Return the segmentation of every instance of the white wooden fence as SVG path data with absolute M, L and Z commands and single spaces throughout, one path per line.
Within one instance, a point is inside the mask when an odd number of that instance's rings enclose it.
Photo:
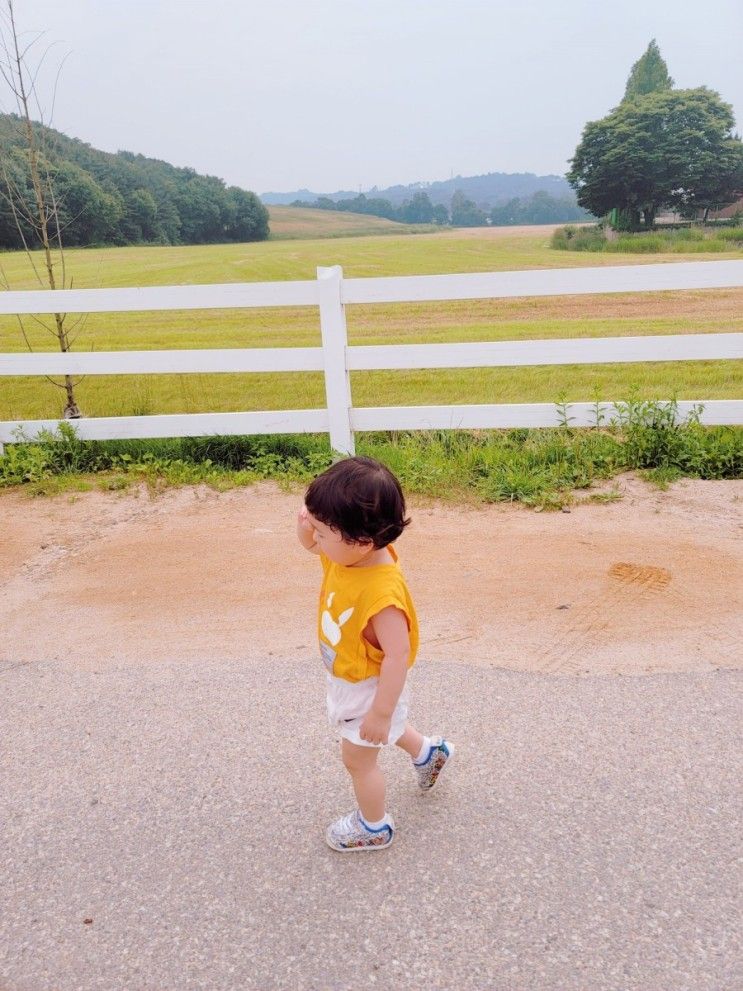
M 85 418 L 72 421 L 80 438 L 97 439 L 329 432 L 332 448 L 341 454 L 354 452 L 354 430 L 487 428 L 557 426 L 560 421 L 557 407 L 552 403 L 355 408 L 351 403 L 350 370 L 513 366 L 723 359 L 743 359 L 743 333 L 705 334 L 510 342 L 365 346 L 347 346 L 345 305 L 382 303 L 726 288 L 743 286 L 743 260 L 386 278 L 344 279 L 341 267 L 318 268 L 316 281 L 49 291 L 0 292 L 0 314 L 12 314 L 318 306 L 323 346 L 315 348 L 281 348 L 0 354 L 0 376 L 50 375 L 239 372 L 324 372 L 327 401 L 326 409 Z M 709 424 L 743 424 L 743 398 L 679 402 L 679 413 L 684 415 L 699 402 L 704 403 L 702 422 Z M 55 430 L 60 420 L 0 421 L 0 444 L 35 438 L 42 429 Z M 593 424 L 594 403 L 573 403 L 569 409 L 573 426 Z M 615 407 L 608 401 L 599 406 L 610 417 Z M 743 397 L 743 369 L 737 379 Z

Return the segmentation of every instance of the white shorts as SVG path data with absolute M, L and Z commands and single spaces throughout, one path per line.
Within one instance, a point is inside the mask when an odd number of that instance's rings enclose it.
M 327 673 L 327 708 L 329 724 L 344 738 L 357 745 L 369 747 L 380 747 L 385 745 L 370 743 L 359 736 L 359 729 L 373 702 L 379 681 L 377 676 L 353 683 L 333 676 Z M 393 714 L 387 744 L 394 744 L 405 731 L 408 715 L 409 688 L 407 680 Z

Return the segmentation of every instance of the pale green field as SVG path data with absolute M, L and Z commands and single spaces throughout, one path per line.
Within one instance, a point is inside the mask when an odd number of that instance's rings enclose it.
M 699 261 L 699 255 L 609 255 L 552 251 L 547 228 L 441 231 L 433 234 L 272 241 L 256 244 L 169 248 L 140 247 L 69 251 L 65 259 L 76 288 L 311 279 L 317 266 L 341 264 L 347 276 L 401 275 Z M 501 340 L 743 331 L 743 289 L 577 297 L 348 307 L 349 340 L 353 344 Z M 645 398 L 714 399 L 743 397 L 743 374 L 739 361 L 466 370 L 355 373 L 352 377 L 354 405 L 420 405 L 430 403 L 510 402 L 554 402 L 562 389 L 570 401 L 589 401 L 597 387 L 605 400 L 623 399 L 634 384 Z M 319 407 L 325 405 L 321 374 L 87 376 L 75 389 L 80 407 L 89 416 Z M 320 345 L 319 318 L 315 308 L 91 314 L 79 329 L 76 350 L 304 346 Z M 43 378 L 1 378 L 0 383 L 0 420 L 60 416 L 63 393 Z M 27 258 L 19 253 L 0 254 L 0 266 L 12 289 L 34 288 Z M 0 352 L 26 350 L 16 320 L 0 317 Z M 25 324 L 35 350 L 55 349 L 53 338 L 30 319 Z M 704 256 L 704 260 L 741 257 L 739 252 Z
M 350 236 L 423 233 L 436 229 L 434 225 L 407 225 L 379 217 L 354 213 L 285 206 L 270 206 L 270 240 L 346 237 Z

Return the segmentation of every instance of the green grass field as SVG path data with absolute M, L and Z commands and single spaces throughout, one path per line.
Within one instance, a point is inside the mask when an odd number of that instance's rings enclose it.
M 698 254 L 602 255 L 555 251 L 549 247 L 550 228 L 504 228 L 403 235 L 310 238 L 290 237 L 254 244 L 189 247 L 133 247 L 68 251 L 65 262 L 76 288 L 311 279 L 318 265 L 342 264 L 346 275 L 355 277 L 637 264 L 700 259 Z M 743 327 L 743 291 L 732 290 L 348 307 L 347 314 L 350 344 L 502 340 L 741 331 Z M 356 373 L 351 377 L 355 406 L 488 402 L 554 402 L 563 389 L 569 401 L 589 401 L 597 388 L 605 400 L 622 400 L 634 384 L 643 398 L 715 399 L 742 397 L 741 363 L 723 361 L 620 365 Z M 325 404 L 321 374 L 87 376 L 76 388 L 77 401 L 86 416 L 321 407 Z M 319 317 L 314 308 L 91 314 L 77 330 L 76 350 L 308 346 L 320 344 Z M 61 415 L 63 393 L 44 378 L 0 378 L 0 420 L 51 418 Z M 0 254 L 3 276 L 12 289 L 34 288 L 28 259 L 21 253 Z M 16 320 L 0 317 L 0 353 L 27 350 Z M 26 329 L 35 350 L 55 350 L 55 342 L 39 324 L 27 319 Z M 704 259 L 741 257 L 736 250 Z
M 436 229 L 434 225 L 406 225 L 379 217 L 348 212 L 342 212 L 285 206 L 271 206 L 269 210 L 270 218 L 270 240 L 347 237 L 351 236 L 425 233 Z

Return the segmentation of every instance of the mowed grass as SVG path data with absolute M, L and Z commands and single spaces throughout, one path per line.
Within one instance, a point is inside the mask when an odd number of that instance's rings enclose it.
M 503 228 L 423 234 L 278 240 L 254 244 L 187 247 L 140 247 L 68 251 L 65 262 L 77 288 L 314 279 L 317 266 L 341 264 L 346 275 L 358 277 L 657 263 L 699 259 L 699 255 L 588 255 L 554 251 L 548 246 L 552 228 Z M 743 330 L 743 289 L 531 299 L 518 299 L 347 307 L 350 344 L 482 341 L 732 332 Z M 598 390 L 604 400 L 620 400 L 636 385 L 642 398 L 717 399 L 742 397 L 743 377 L 740 362 L 712 361 L 607 365 L 353 373 L 351 381 L 355 406 L 499 402 L 554 402 L 563 390 L 568 401 L 590 401 Z M 76 396 L 85 416 L 142 415 L 158 413 L 314 408 L 326 405 L 321 374 L 290 374 L 87 376 L 76 386 Z M 282 309 L 185 311 L 89 315 L 76 330 L 75 350 L 320 346 L 319 316 L 315 307 Z M 61 415 L 64 393 L 44 378 L 0 378 L 0 420 L 51 418 Z M 4 277 L 13 289 L 34 288 L 28 258 L 18 252 L 0 255 Z M 0 353 L 27 350 L 16 319 L 1 317 Z M 56 342 L 32 317 L 24 323 L 34 350 L 56 350 Z M 704 259 L 741 257 L 734 251 Z

